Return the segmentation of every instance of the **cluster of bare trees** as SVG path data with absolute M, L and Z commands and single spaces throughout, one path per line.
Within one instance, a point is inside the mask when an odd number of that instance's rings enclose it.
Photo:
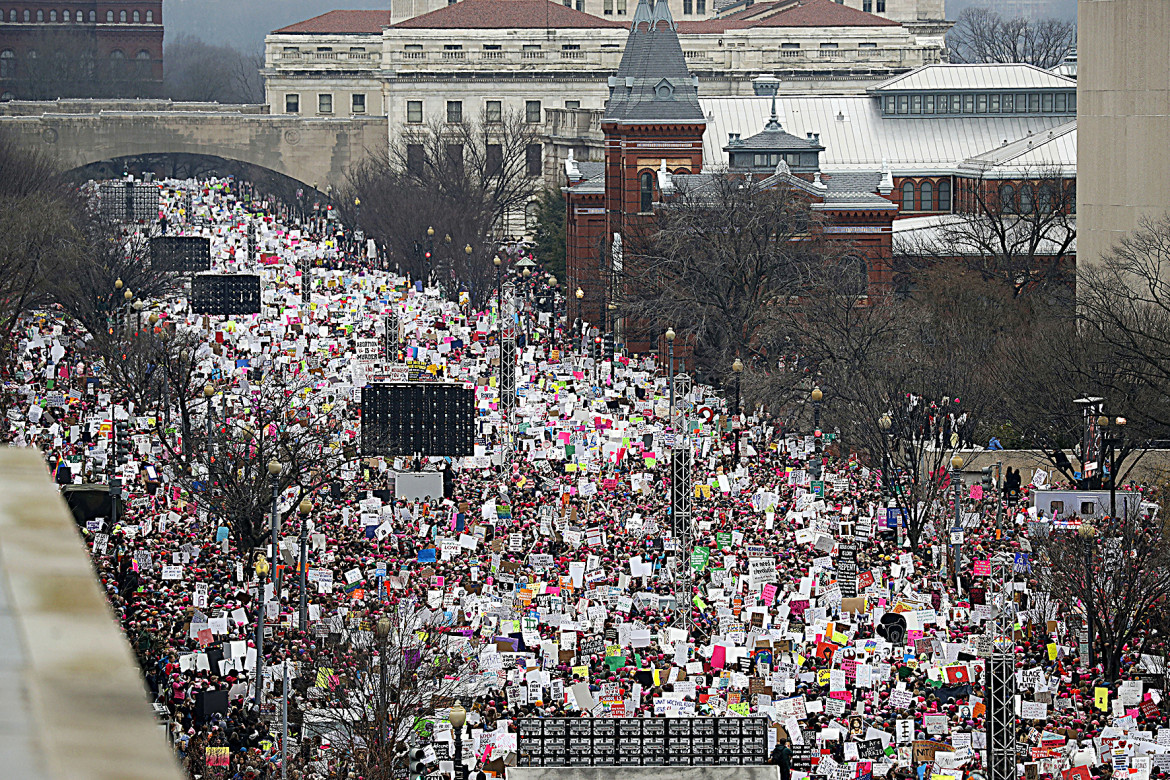
M 144 296 L 164 295 L 173 282 L 162 273 L 151 271 L 144 259 L 146 241 L 132 232 L 102 222 L 89 208 L 87 198 L 65 179 L 49 160 L 23 152 L 9 139 L 0 137 L 0 332 L 0 374 L 7 376 L 15 356 L 13 330 L 29 312 L 55 306 L 79 323 L 92 335 L 102 334 L 127 313 L 125 290 Z
M 494 288 L 495 270 L 492 259 L 503 240 L 522 234 L 526 208 L 542 191 L 542 147 L 538 127 L 520 113 L 507 112 L 490 116 L 417 126 L 392 141 L 386 153 L 368 161 L 352 173 L 347 188 L 338 199 L 344 216 L 353 221 L 357 214 L 351 205 L 360 198 L 360 228 L 388 248 L 392 262 L 413 277 L 439 285 L 449 295 L 455 295 L 461 286 L 468 291 L 474 304 L 482 304 Z
M 165 49 L 164 94 L 172 100 L 229 103 L 259 103 L 264 101 L 264 86 L 260 71 L 263 66 L 263 54 L 259 51 L 248 53 L 227 45 L 213 45 L 193 36 L 181 34 L 167 42 Z
M 1047 69 L 1055 67 L 1076 44 L 1076 22 L 1050 18 L 1040 19 L 1006 18 L 987 7 L 972 7 L 964 10 L 946 37 L 952 63 L 1024 63 Z

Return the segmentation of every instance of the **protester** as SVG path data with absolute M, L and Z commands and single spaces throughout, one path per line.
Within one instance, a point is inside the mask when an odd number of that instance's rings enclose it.
M 985 656 L 993 609 L 1009 609 L 1001 574 L 983 565 L 1006 554 L 1027 581 L 1016 619 L 1020 738 L 1039 777 L 1083 766 L 1069 780 L 1123 765 L 1140 780 L 1167 769 L 1170 737 L 1161 690 L 1142 686 L 1137 657 L 1126 659 L 1126 683 L 1107 687 L 1098 668 L 1086 669 L 1074 620 L 1028 600 L 1043 589 L 1027 570 L 1027 510 L 1013 502 L 1000 526 L 989 504 L 970 498 L 959 582 L 938 572 L 951 512 L 942 506 L 917 550 L 898 546 L 879 473 L 848 453 L 823 458 L 824 481 L 812 481 L 813 436 L 783 431 L 763 412 L 749 415 L 734 463 L 721 400 L 706 387 L 676 401 L 681 408 L 711 407 L 718 420 L 694 418 L 684 445 L 693 447 L 695 540 L 682 565 L 671 530 L 667 379 L 654 359 L 619 355 L 596 369 L 574 347 L 580 337 L 543 310 L 522 313 L 516 425 L 503 420 L 494 358 L 499 348 L 494 295 L 482 312 L 383 268 L 390 264 L 319 219 L 292 226 L 293 215 L 254 201 L 250 217 L 233 180 L 162 182 L 162 209 L 172 232 L 211 236 L 215 270 L 260 272 L 264 276 L 265 312 L 231 319 L 192 316 L 184 298 L 151 303 L 165 324 L 206 337 L 197 368 L 208 381 L 248 398 L 252 360 L 333 393 L 338 447 L 357 441 L 361 421 L 352 391 L 393 368 L 361 352 L 389 313 L 403 325 L 398 367 L 414 381 L 453 381 L 475 386 L 478 416 L 474 456 L 352 461 L 312 499 L 308 634 L 298 629 L 299 590 L 291 577 L 265 602 L 272 633 L 263 646 L 265 711 L 254 706 L 256 660 L 253 556 L 169 474 L 166 449 L 152 441 L 155 410 L 137 409 L 109 381 L 78 328 L 46 314 L 25 323 L 18 337 L 18 380 L 8 388 L 29 400 L 8 416 L 11 441 L 43 449 L 50 465 L 78 483 L 104 480 L 110 424 L 125 415 L 135 434 L 125 513 L 114 526 L 96 519 L 83 530 L 111 604 L 125 628 L 182 762 L 193 777 L 219 765 L 237 777 L 279 777 L 282 674 L 293 678 L 288 705 L 296 717 L 285 751 L 290 776 L 330 777 L 347 746 L 306 726 L 320 699 L 371 672 L 361 644 L 380 615 L 423 610 L 456 638 L 463 665 L 453 672 L 469 709 L 466 766 L 496 772 L 520 759 L 516 721 L 526 717 L 759 716 L 773 724 L 764 756 L 789 776 L 960 778 L 985 767 Z M 448 494 L 427 500 L 378 498 L 391 473 L 424 465 L 450 469 Z M 435 702 L 431 730 L 409 729 L 421 744 L 451 744 L 451 731 L 440 727 L 452 702 Z M 282 537 L 295 533 L 294 495 L 281 495 Z M 248 221 L 257 224 L 258 251 L 244 252 Z M 312 266 L 312 298 L 301 302 L 306 262 Z M 1009 486 L 1026 499 L 1027 488 L 1009 468 Z M 945 423 L 970 440 L 966 419 Z M 677 584 L 684 564 L 692 575 L 684 591 Z M 232 412 L 246 424 L 246 404 Z

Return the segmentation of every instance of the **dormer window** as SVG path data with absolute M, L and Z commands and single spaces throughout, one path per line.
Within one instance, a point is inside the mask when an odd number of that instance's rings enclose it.
M 663 79 L 655 86 L 655 94 L 657 99 L 664 100 L 668 100 L 672 99 L 674 89 L 671 83 L 667 79 Z

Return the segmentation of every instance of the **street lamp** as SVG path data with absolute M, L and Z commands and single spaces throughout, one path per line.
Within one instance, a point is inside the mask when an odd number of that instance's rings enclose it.
M 136 330 L 141 331 L 141 322 L 142 318 L 141 313 L 145 306 L 144 302 L 140 299 L 133 302 L 132 307 L 136 314 Z
M 956 454 L 951 458 L 952 476 L 952 481 L 954 489 L 954 525 L 952 529 L 952 533 L 960 533 L 962 528 L 961 517 L 961 490 L 962 486 L 961 471 L 964 464 L 963 458 Z M 960 579 L 961 565 L 961 544 L 954 544 L 954 569 L 956 589 L 956 594 L 961 596 L 961 583 Z
M 882 465 L 883 481 L 887 488 L 891 499 L 895 498 L 889 442 L 890 432 L 892 428 L 893 421 L 888 413 L 884 413 L 877 422 L 882 433 L 881 439 L 882 443 L 882 453 L 883 461 Z M 896 542 L 897 546 L 900 550 L 903 543 L 903 531 L 900 511 L 895 518 Z
M 1125 417 L 1117 416 L 1113 423 L 1117 432 L 1113 434 L 1105 433 L 1104 442 L 1109 448 L 1109 478 L 1110 500 L 1110 518 L 1115 519 L 1117 515 L 1116 510 L 1116 478 L 1117 474 L 1116 451 L 1119 444 L 1124 445 L 1122 432 L 1127 422 Z M 1102 414 L 1097 421 L 1099 426 L 1102 430 L 1106 430 L 1110 424 L 1110 419 Z
M 203 392 L 207 405 L 206 416 L 207 458 L 208 482 L 204 490 L 211 491 L 213 460 L 213 445 L 212 440 L 213 436 L 212 399 L 215 393 L 215 389 L 213 385 L 209 383 L 204 385 Z
M 374 634 L 379 643 L 379 667 L 380 681 L 378 702 L 380 711 L 380 717 L 377 724 L 377 742 L 380 746 L 384 746 L 387 736 L 387 715 L 388 639 L 391 628 L 390 618 L 384 615 L 376 621 L 374 628 Z
M 464 764 L 461 772 L 462 759 L 462 730 L 466 722 L 467 713 L 464 707 L 458 701 L 449 711 L 448 718 L 453 727 L 455 740 L 454 752 L 456 776 L 455 780 L 460 780 L 466 769 Z
M 283 465 L 279 461 L 273 460 L 267 464 L 267 469 L 272 485 L 271 535 L 271 556 L 274 563 L 278 560 L 278 536 L 279 530 L 278 499 L 279 487 L 278 480 L 283 470 Z
M 822 443 L 821 441 L 822 433 L 820 429 L 820 416 L 821 404 L 823 397 L 823 393 L 819 387 L 815 385 L 810 394 L 810 398 L 813 404 L 814 410 L 814 458 L 812 479 L 819 480 L 821 477 L 821 459 Z
M 308 499 L 303 499 L 298 506 L 300 517 L 299 552 L 300 556 L 298 563 L 299 569 L 299 591 L 300 595 L 299 626 L 302 632 L 307 631 L 307 592 L 306 588 L 307 562 L 307 520 L 313 506 Z
M 676 337 L 676 334 L 672 327 L 668 327 L 664 335 L 667 342 L 668 350 L 669 408 L 669 418 L 672 431 L 674 423 L 674 408 L 675 404 L 674 389 L 674 350 L 673 343 Z
M 1098 530 L 1089 522 L 1083 521 L 1077 532 L 1082 541 L 1085 566 L 1085 605 L 1087 629 L 1089 648 L 1089 665 L 1091 670 L 1096 666 L 1095 651 L 1093 593 L 1092 562 L 1092 545 Z
M 258 555 L 254 567 L 257 577 L 257 622 L 256 645 L 257 650 L 256 669 L 255 704 L 259 710 L 262 702 L 263 670 L 263 648 L 265 617 L 264 579 L 269 573 L 271 568 L 264 555 Z
M 740 411 L 740 387 L 741 375 L 744 369 L 743 363 L 737 356 L 732 365 L 732 369 L 735 380 L 735 395 L 734 416 L 732 422 L 733 444 L 733 460 L 737 466 L 739 462 L 739 447 L 740 433 L 738 427 Z

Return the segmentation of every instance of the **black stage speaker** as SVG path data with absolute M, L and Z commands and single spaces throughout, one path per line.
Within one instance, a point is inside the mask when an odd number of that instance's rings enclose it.
M 161 236 L 150 239 L 151 264 L 153 269 L 162 271 L 192 273 L 206 272 L 211 270 L 210 238 L 198 236 Z
M 88 521 L 99 517 L 108 519 L 111 515 L 111 506 L 108 486 L 104 484 L 83 484 L 81 485 L 67 485 L 62 488 L 62 496 L 66 502 L 77 524 L 81 527 L 85 527 Z
M 190 302 L 192 312 L 200 314 L 209 314 L 229 316 L 253 314 L 257 314 L 261 312 L 260 276 L 252 274 L 209 274 L 192 276 L 192 286 Z
M 362 389 L 361 452 L 362 457 L 408 455 L 419 453 L 424 456 L 465 456 L 474 454 L 474 433 L 475 397 L 474 390 L 460 385 L 418 382 L 414 383 L 389 383 L 368 385 Z
M 99 187 L 100 212 L 104 218 L 118 222 L 153 222 L 159 219 L 159 185 L 151 183 L 115 181 L 102 183 Z

